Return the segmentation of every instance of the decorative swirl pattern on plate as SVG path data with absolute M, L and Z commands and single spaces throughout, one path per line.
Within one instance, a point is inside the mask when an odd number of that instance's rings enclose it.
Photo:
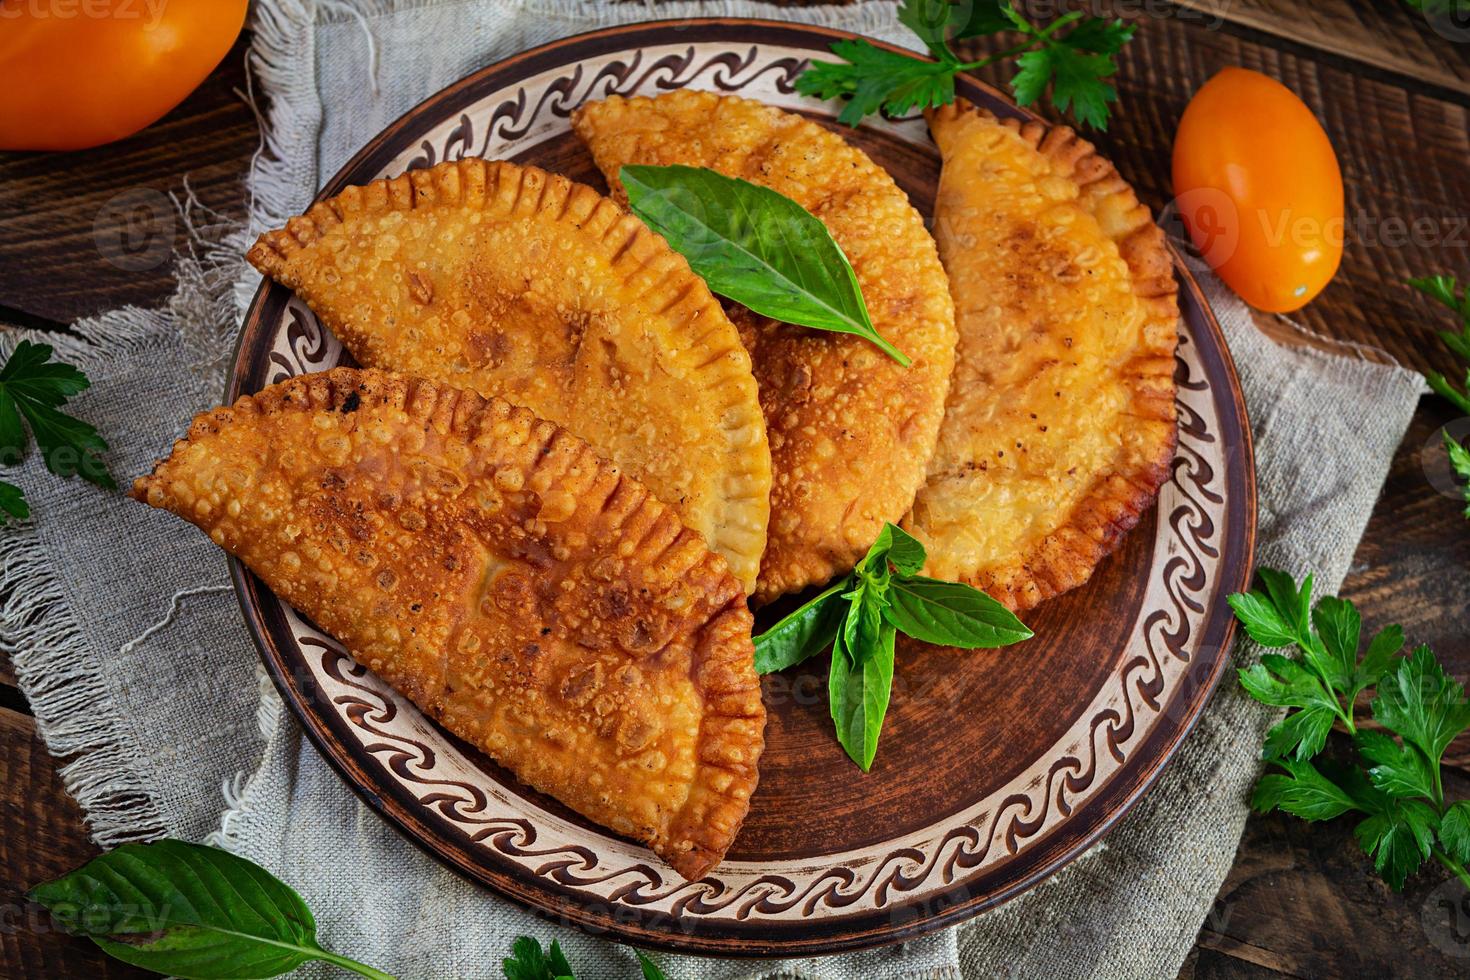
M 1161 493 L 1156 527 L 1154 580 L 1116 671 L 1054 749 L 1001 790 L 921 833 L 849 854 L 830 855 L 825 866 L 786 860 L 759 867 L 729 861 L 704 881 L 687 883 L 651 864 L 642 848 L 571 825 L 479 768 L 463 750 L 384 683 L 355 663 L 338 645 L 286 610 L 291 636 L 281 639 L 295 669 L 310 675 L 322 703 L 345 719 L 363 749 L 423 807 L 438 815 L 493 862 L 505 864 L 594 902 L 692 919 L 756 922 L 866 911 L 937 899 L 991 865 L 1036 844 L 1109 781 L 1164 716 L 1187 711 L 1193 692 L 1210 679 L 1208 670 L 1196 678 L 1198 632 L 1222 552 L 1225 459 L 1216 396 L 1196 347 L 1186 334 L 1178 351 L 1179 448 L 1170 480 Z M 794 48 L 697 44 L 660 54 L 630 53 L 572 65 L 486 97 L 436 127 L 394 161 L 410 168 L 470 153 L 503 153 L 506 145 L 553 125 L 565 130 L 570 112 L 591 97 L 673 89 L 699 83 L 735 93 L 761 82 L 788 96 L 807 58 Z M 276 329 L 268 381 L 333 366 L 342 359 L 341 347 L 294 298 Z

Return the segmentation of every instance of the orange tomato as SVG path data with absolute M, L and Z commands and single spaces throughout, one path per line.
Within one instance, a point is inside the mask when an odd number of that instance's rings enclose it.
M 1258 72 L 1230 66 L 1219 73 L 1196 92 L 1180 122 L 1173 150 L 1173 177 L 1176 205 L 1196 246 L 1222 279 L 1251 305 L 1268 312 L 1291 312 L 1305 305 L 1331 281 L 1341 261 L 1344 239 L 1344 193 L 1340 167 L 1329 139 L 1310 109 L 1289 88 Z
M 65 150 L 90 147 L 126 137 L 164 116 L 200 84 L 230 49 L 243 24 L 248 0 L 0 0 L 0 76 L 8 81 L 0 98 L 0 149 Z

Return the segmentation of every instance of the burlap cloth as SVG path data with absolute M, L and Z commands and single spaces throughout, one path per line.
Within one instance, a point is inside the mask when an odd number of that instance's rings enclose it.
M 48 477 L 33 454 L 17 478 L 30 495 L 35 518 L 0 532 L 0 643 L 10 652 L 40 729 L 101 845 L 168 835 L 220 843 L 266 866 L 301 891 L 316 913 L 324 945 L 404 977 L 499 976 L 500 962 L 516 935 L 558 936 L 582 978 L 637 976 L 629 950 L 540 920 L 438 866 L 360 803 L 307 743 L 263 676 L 227 581 L 224 558 L 203 536 L 170 517 L 83 484 Z M 487 63 L 545 41 L 611 22 L 682 16 L 743 15 L 825 23 L 911 44 L 888 2 L 804 9 L 735 2 L 600 6 L 563 0 L 424 0 L 329 2 L 266 0 L 253 11 L 255 99 L 266 109 L 266 146 L 250 178 L 251 229 L 228 228 L 179 262 L 181 292 L 164 311 L 120 310 L 77 324 L 76 339 L 50 339 L 94 380 L 75 408 L 107 434 L 112 472 L 127 479 L 146 470 L 198 410 L 216 401 L 240 308 L 257 283 L 238 258 L 255 229 L 306 206 L 318 185 L 379 129 L 426 96 Z M 1099 847 L 1037 889 L 955 931 L 872 953 L 776 964 L 660 956 L 671 977 L 791 976 L 837 978 L 1022 976 L 1043 978 L 1174 976 L 1234 858 L 1268 714 L 1227 679 L 1161 781 Z M 1236 358 L 1252 421 L 1260 476 L 1260 561 L 1299 573 L 1312 569 L 1327 591 L 1339 586 L 1420 392 L 1420 379 L 1409 371 L 1277 347 L 1257 332 L 1240 302 L 1212 286 L 1212 299 Z M 0 353 L 25 334 L 0 333 Z

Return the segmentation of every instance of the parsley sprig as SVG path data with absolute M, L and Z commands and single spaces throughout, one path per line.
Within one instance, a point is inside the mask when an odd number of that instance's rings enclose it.
M 801 93 L 824 99 L 849 98 L 838 120 L 852 126 L 881 109 L 897 117 L 915 109 L 951 104 L 955 97 L 955 75 L 1014 58 L 1018 69 L 1010 84 L 1019 105 L 1030 105 L 1050 91 L 1052 105 L 1086 125 L 1105 130 L 1117 91 L 1107 80 L 1118 70 L 1114 57 L 1133 36 L 1136 28 L 1119 20 L 1088 17 L 1079 11 L 1069 12 L 1044 27 L 1035 26 L 1007 0 L 903 0 L 898 19 L 921 39 L 934 60 L 884 50 L 862 39 L 835 41 L 829 49 L 843 61 L 813 63 L 795 83 Z M 996 54 L 965 62 L 952 48 L 952 43 L 1004 32 L 1019 33 L 1020 42 Z
M 552 941 L 548 950 L 543 951 L 539 942 L 532 937 L 521 936 L 513 942 L 512 957 L 504 959 L 502 964 L 505 977 L 509 980 L 577 980 L 569 963 L 556 940 Z M 665 973 L 643 952 L 635 950 L 644 980 L 666 980 Z
M 987 594 L 962 583 L 940 581 L 919 575 L 927 556 L 923 544 L 894 524 L 886 524 L 864 558 L 845 576 L 755 638 L 755 668 L 761 675 L 785 669 L 829 649 L 832 653 L 829 681 L 829 706 L 840 744 L 865 773 L 871 768 L 890 697 L 897 632 L 937 645 L 969 649 L 1002 647 L 1030 638 L 1033 634 L 1015 615 Z
M 1465 379 L 1461 386 L 1457 386 L 1443 374 L 1433 371 L 1426 373 L 1425 378 L 1432 389 L 1466 415 L 1470 415 L 1470 297 L 1465 288 L 1459 286 L 1454 276 L 1430 276 L 1409 280 L 1409 285 L 1436 300 L 1459 317 L 1459 332 L 1448 330 L 1439 331 L 1440 338 L 1467 365 Z M 1465 481 L 1463 491 L 1466 502 L 1465 516 L 1470 517 L 1470 450 L 1445 430 L 1443 440 L 1451 466 L 1459 478 Z
M 1310 821 L 1328 820 L 1353 811 L 1363 816 L 1354 834 L 1381 876 L 1396 890 L 1431 856 L 1470 886 L 1470 801 L 1447 801 L 1443 789 L 1440 760 L 1452 740 L 1470 725 L 1470 706 L 1462 686 L 1446 674 L 1426 645 L 1400 656 L 1405 641 L 1400 626 L 1390 626 L 1373 636 L 1361 654 L 1361 617 L 1352 602 L 1325 596 L 1312 605 L 1312 576 L 1300 584 L 1282 571 L 1259 568 L 1260 590 L 1230 596 L 1229 602 L 1252 639 L 1271 649 L 1294 648 L 1300 656 L 1264 654 L 1260 663 L 1239 672 L 1242 687 L 1257 701 L 1291 710 L 1267 735 L 1262 755 L 1275 770 L 1260 778 L 1251 806 L 1262 813 L 1278 809 Z M 1336 722 L 1351 736 L 1360 764 L 1350 768 L 1313 763 Z M 1372 688 L 1371 717 L 1383 730 L 1366 727 L 1354 714 L 1358 695 Z
M 117 489 L 100 456 L 108 447 L 95 428 L 58 410 L 68 399 L 90 386 L 85 374 L 73 366 L 51 360 L 53 347 L 21 340 L 0 371 L 0 464 L 11 465 L 20 461 L 28 447 L 27 424 L 49 472 L 64 477 L 78 476 L 106 489 Z M 0 524 L 11 518 L 23 519 L 29 516 L 29 507 L 20 488 L 0 480 Z

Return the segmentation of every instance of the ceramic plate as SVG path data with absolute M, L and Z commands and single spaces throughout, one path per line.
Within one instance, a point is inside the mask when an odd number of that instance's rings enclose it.
M 1224 596 L 1245 586 L 1251 565 L 1255 512 L 1253 464 L 1241 394 L 1219 328 L 1195 284 L 1181 267 L 1181 340 L 1178 356 L 1180 440 L 1171 480 L 1152 511 L 1087 586 L 1027 614 L 1038 639 L 1008 651 L 972 653 L 936 650 L 901 658 L 879 755 L 870 776 L 849 763 L 830 730 L 822 659 L 765 680 L 769 740 L 749 818 L 724 863 L 706 880 L 687 884 L 643 848 L 607 833 L 519 783 L 477 752 L 439 729 L 235 564 L 234 575 L 248 621 L 278 686 L 313 741 L 359 795 L 423 848 L 467 876 L 538 911 L 642 945 L 728 955 L 794 955 L 857 949 L 908 939 L 977 914 L 1045 878 L 1096 841 L 1154 781 L 1212 693 L 1226 660 L 1233 623 Z M 801 112 L 834 126 L 835 107 L 797 95 L 792 81 L 839 33 L 801 26 L 738 19 L 631 25 L 566 39 L 496 64 L 439 92 L 381 133 L 321 190 L 327 197 L 347 186 L 469 154 L 527 162 L 602 187 L 603 182 L 570 130 L 569 115 L 581 103 L 613 93 L 650 95 L 684 86 L 738 94 Z M 345 361 L 339 344 L 285 288 L 266 284 L 255 298 L 243 330 L 229 397 Z M 873 121 L 845 134 L 888 169 L 926 215 L 935 192 L 940 160 L 921 119 Z M 961 78 L 959 94 L 1002 115 L 1025 116 L 998 92 Z

